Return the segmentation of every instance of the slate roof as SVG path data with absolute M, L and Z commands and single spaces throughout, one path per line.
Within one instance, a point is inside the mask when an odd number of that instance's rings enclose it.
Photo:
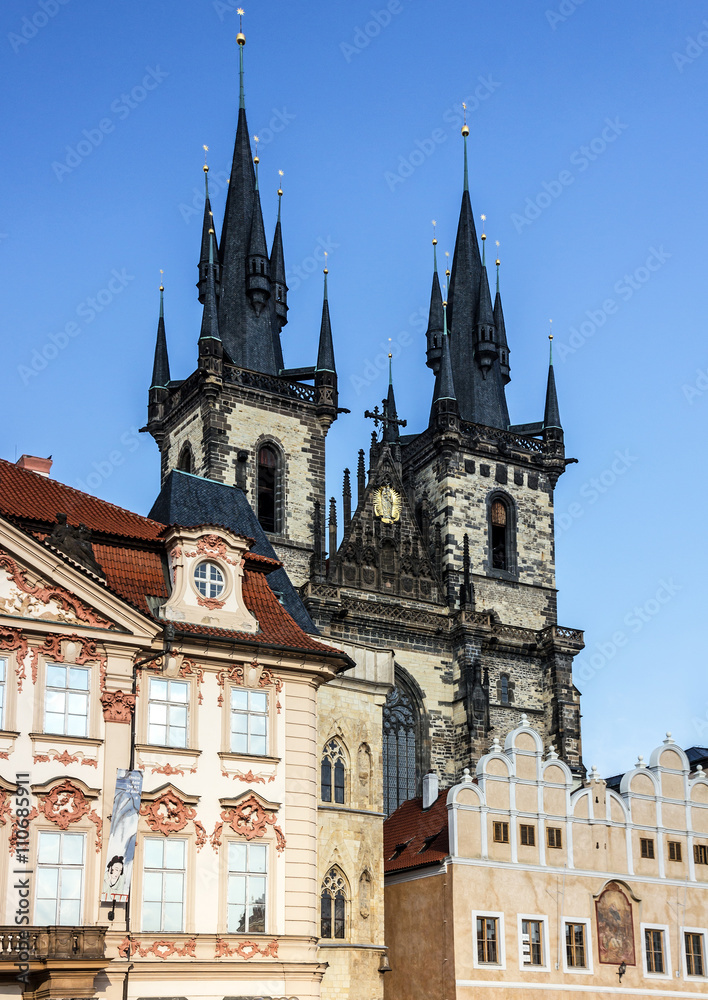
M 179 524 L 185 526 L 208 524 L 224 527 L 235 533 L 255 540 L 250 552 L 275 560 L 280 564 L 276 553 L 242 490 L 236 486 L 231 486 L 174 469 L 168 475 L 148 517 L 166 524 Z M 317 634 L 316 628 L 284 569 L 281 567 L 268 574 L 268 583 L 275 594 L 279 596 L 284 607 L 302 629 L 311 634 Z
M 403 803 L 384 823 L 384 868 L 385 874 L 439 863 L 449 855 L 449 846 L 447 816 L 447 790 L 442 790 L 433 806 L 423 811 L 422 798 L 412 799 Z
M 106 574 L 106 588 L 147 616 L 164 623 L 164 619 L 157 619 L 148 597 L 163 602 L 169 595 L 164 522 L 136 514 L 0 459 L 0 514 L 40 540 L 46 538 L 55 523 L 57 513 L 66 513 L 69 525 L 85 524 L 91 531 L 94 555 Z M 274 592 L 280 586 L 289 588 L 309 622 L 307 614 L 241 491 L 226 487 L 213 493 L 221 499 L 237 493 L 243 498 L 235 517 L 233 504 L 221 508 L 225 516 L 193 517 L 179 523 L 187 527 L 208 523 L 247 537 L 255 537 L 254 551 L 245 554 L 243 592 L 245 605 L 261 625 L 258 634 L 244 633 L 175 621 L 177 632 L 189 632 L 240 643 L 332 655 L 343 661 L 349 661 L 343 653 L 319 642 L 300 626 Z M 210 492 L 203 487 L 194 494 L 197 498 Z M 181 472 L 176 480 L 192 479 L 202 482 Z M 218 514 L 218 504 L 213 502 L 211 513 Z M 191 491 L 178 489 L 175 493 L 189 495 Z

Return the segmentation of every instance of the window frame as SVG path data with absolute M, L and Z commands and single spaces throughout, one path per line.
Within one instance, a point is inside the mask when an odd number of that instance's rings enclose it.
M 534 914 L 518 913 L 517 917 L 519 960 L 519 970 L 529 972 L 551 972 L 550 961 L 549 922 L 548 916 L 543 914 Z M 525 963 L 523 952 L 523 923 L 529 921 L 541 924 L 541 953 L 542 963 L 538 965 Z
M 506 820 L 496 820 L 492 818 L 492 842 L 500 844 L 510 844 L 509 831 L 509 822 Z M 501 835 L 497 838 L 497 832 Z
M 237 684 L 230 684 L 228 692 L 228 705 L 227 734 L 228 752 L 236 756 L 246 758 L 264 759 L 272 756 L 273 722 L 271 717 L 273 700 L 270 696 L 270 688 L 252 688 Z M 233 749 L 233 738 L 235 734 L 232 726 L 234 714 L 246 715 L 247 720 L 246 743 L 247 749 L 243 751 Z M 233 705 L 233 697 L 235 692 L 244 692 L 247 696 L 247 706 L 246 711 L 235 712 Z M 266 705 L 265 712 L 252 711 L 250 707 L 250 696 L 255 694 L 265 697 Z M 251 733 L 251 717 L 265 718 L 265 734 Z M 256 737 L 265 737 L 265 750 L 262 754 L 251 750 L 250 741 L 252 735 Z
M 694 864 L 701 866 L 708 865 L 708 844 L 693 844 Z
M 495 969 L 506 970 L 505 930 L 504 913 L 499 911 L 483 910 L 471 910 L 471 929 L 473 940 L 472 956 L 474 969 Z M 498 951 L 496 963 L 480 962 L 478 956 L 477 919 L 495 919 L 497 923 L 497 939 Z
M 682 863 L 683 859 L 682 845 L 681 841 L 667 840 L 668 850 L 668 861 L 675 863 Z M 674 855 L 672 858 L 672 851 Z
M 664 925 L 652 923 L 640 923 L 640 941 L 643 973 L 646 978 L 657 979 L 669 979 L 673 978 L 670 942 L 670 930 L 668 925 Z M 653 932 L 660 932 L 662 936 L 662 955 L 665 969 L 661 972 L 653 972 L 648 969 L 646 941 L 646 931 Z M 681 944 L 683 948 L 683 938 Z
M 86 832 L 73 830 L 61 830 L 55 827 L 37 830 L 36 844 L 36 874 L 33 887 L 33 918 L 35 925 L 44 926 L 52 925 L 61 927 L 80 926 L 84 921 L 84 911 L 87 893 L 86 889 L 88 861 L 87 855 L 88 839 Z M 41 839 L 43 835 L 59 836 L 60 852 L 60 860 L 62 855 L 64 839 L 74 837 L 82 838 L 82 861 L 78 863 L 65 863 L 61 860 L 54 863 L 41 863 L 39 859 Z M 59 918 L 61 914 L 61 887 L 62 873 L 64 869 L 71 870 L 78 870 L 80 879 L 79 904 L 79 915 L 76 922 L 62 923 Z M 40 869 L 58 869 L 57 888 L 57 894 L 55 900 L 55 919 L 50 923 L 39 919 L 37 913 L 38 902 L 40 898 L 38 894 L 40 878 Z
M 182 836 L 174 836 L 168 837 L 149 834 L 143 834 L 140 838 L 140 871 L 141 875 L 140 896 L 140 933 L 157 934 L 184 934 L 187 929 L 188 866 L 189 866 L 190 839 Z M 177 930 L 164 930 L 164 910 L 165 904 L 164 873 L 180 872 L 182 876 L 181 921 L 181 928 Z M 146 874 L 159 872 L 163 877 L 161 882 L 160 917 L 160 928 L 145 928 L 145 917 L 144 908 L 145 904 Z M 183 865 L 181 869 L 164 867 L 164 847 L 168 844 L 178 842 L 183 844 Z M 147 867 L 146 862 L 146 844 L 150 841 L 154 841 L 163 845 L 163 864 L 161 868 Z
M 546 825 L 546 848 L 553 850 L 563 850 L 563 844 L 562 827 L 550 826 Z M 551 843 L 551 840 L 557 840 L 557 843 Z
M 280 443 L 269 437 L 259 441 L 255 448 L 255 511 L 258 522 L 267 534 L 285 535 L 285 507 L 284 498 L 285 490 L 284 486 L 285 462 L 284 452 Z M 260 503 L 261 481 L 261 464 L 260 459 L 261 453 L 265 448 L 274 454 L 275 462 L 273 476 L 273 528 L 267 528 L 261 520 Z
M 271 869 L 271 851 L 269 841 L 261 839 L 257 841 L 249 842 L 241 838 L 231 838 L 226 841 L 226 875 L 225 882 L 226 904 L 226 933 L 256 935 L 269 933 L 271 914 L 272 909 L 269 898 L 270 884 L 269 874 Z M 243 931 L 229 929 L 229 900 L 231 875 L 245 878 L 245 910 L 246 926 Z M 248 896 L 249 882 L 251 878 L 263 878 L 265 882 L 264 895 L 264 905 L 263 930 L 252 930 L 249 925 L 249 909 Z M 244 847 L 246 852 L 246 871 L 241 871 L 232 870 L 230 861 L 231 849 L 235 845 Z M 265 872 L 249 871 L 250 855 L 252 847 L 264 849 L 265 855 Z
M 519 823 L 519 846 L 528 847 L 536 847 L 536 841 L 535 836 L 536 832 L 536 828 L 535 824 Z M 528 836 L 528 831 L 530 831 L 531 836 L 531 840 L 524 842 L 524 835 Z
M 683 926 L 680 928 L 681 940 L 681 955 L 683 970 L 683 978 L 692 981 L 705 981 L 708 977 L 708 971 L 706 967 L 706 947 L 708 940 L 708 931 L 706 928 Z M 701 955 L 703 966 L 703 973 L 699 975 L 688 972 L 688 962 L 686 952 L 686 938 L 689 934 L 698 936 L 701 941 Z
M 167 677 L 161 674 L 157 675 L 147 674 L 147 693 L 145 713 L 145 740 L 146 746 L 173 750 L 188 750 L 192 748 L 192 715 L 191 708 L 193 700 L 193 685 L 189 678 Z M 150 733 L 151 725 L 162 725 L 157 723 L 150 723 L 150 706 L 154 703 L 165 704 L 169 707 L 173 704 L 177 707 L 183 703 L 170 701 L 169 696 L 172 682 L 186 686 L 187 696 L 185 703 L 186 711 L 186 727 L 174 726 L 175 730 L 185 728 L 185 745 L 152 742 Z M 164 700 L 151 698 L 152 681 L 161 681 L 167 683 L 168 698 Z M 168 720 L 165 726 L 166 730 L 166 737 L 169 738 L 170 724 Z M 169 710 L 167 714 L 169 719 Z
M 319 794 L 320 802 L 331 805 L 346 805 L 348 801 L 349 781 L 347 780 L 350 768 L 348 755 L 341 739 L 336 736 L 332 736 L 325 741 L 320 757 Z M 340 763 L 342 771 L 341 800 L 337 798 L 338 785 L 337 778 L 337 769 Z M 326 766 L 329 772 L 329 787 L 330 797 L 326 798 L 324 794 L 325 783 L 323 779 Z M 328 751 L 331 744 L 336 744 L 338 754 L 334 760 Z
M 507 492 L 500 489 L 494 489 L 487 495 L 487 550 L 485 562 L 485 568 L 487 575 L 498 578 L 517 580 L 519 575 L 518 570 L 517 521 L 517 513 L 515 499 Z M 494 553 L 492 513 L 493 506 L 496 502 L 500 502 L 504 505 L 506 512 L 505 537 L 505 568 L 494 568 Z
M 44 664 L 43 687 L 43 695 L 40 706 L 41 718 L 41 724 L 40 731 L 43 735 L 72 740 L 90 739 L 92 734 L 92 708 L 93 670 L 89 664 L 63 663 L 48 659 Z M 47 704 L 49 690 L 61 691 L 65 692 L 64 723 L 64 730 L 60 732 L 52 731 L 47 728 L 47 715 L 60 713 L 48 713 Z M 72 692 L 86 696 L 85 730 L 84 734 L 71 734 L 67 730 L 69 716 L 77 714 L 69 712 L 69 696 Z M 67 681 L 70 681 L 70 670 L 80 670 L 87 675 L 87 685 L 85 689 L 71 687 L 69 683 L 62 688 L 49 684 L 49 674 L 50 668 L 65 669 Z
M 563 969 L 564 973 L 584 975 L 592 975 L 594 971 L 593 964 L 594 959 L 593 952 L 592 925 L 590 918 L 569 916 L 563 915 L 562 922 L 562 939 L 561 946 Z M 584 925 L 584 949 L 586 965 L 584 967 L 569 965 L 568 961 L 566 937 L 566 929 L 568 925 Z
M 655 860 L 656 858 L 655 843 L 653 838 L 649 837 L 640 837 L 640 858 L 644 860 Z
M 349 940 L 349 921 L 352 903 L 351 896 L 351 888 L 348 880 L 342 868 L 336 864 L 332 864 L 326 870 L 325 874 L 320 883 L 319 900 L 319 915 L 318 928 L 320 941 L 332 942 Z M 335 870 L 343 885 L 343 894 L 332 895 L 325 887 L 325 882 Z M 330 929 L 334 932 L 328 936 L 322 935 L 324 917 L 322 905 L 322 900 L 329 898 L 330 914 L 328 918 L 330 922 Z M 341 899 L 344 913 L 341 918 L 343 932 L 340 936 L 336 934 L 337 926 L 337 903 Z
M 6 731 L 6 719 L 8 712 L 9 688 L 9 661 L 7 656 L 0 656 L 0 669 L 2 672 L 2 678 L 0 681 L 0 731 Z

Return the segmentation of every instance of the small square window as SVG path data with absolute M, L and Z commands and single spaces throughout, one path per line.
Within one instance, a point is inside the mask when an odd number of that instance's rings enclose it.
M 493 840 L 497 843 L 509 843 L 509 826 L 508 822 L 494 821 L 493 824 Z
M 547 827 L 547 846 L 550 848 L 555 848 L 560 849 L 562 846 L 562 832 L 561 828 Z
M 640 838 L 641 857 L 647 859 L 654 859 L 655 855 L 653 838 Z
M 520 841 L 523 846 L 535 846 L 535 827 L 532 825 L 521 824 L 520 829 Z
M 682 862 L 682 846 L 680 842 L 668 841 L 669 861 Z

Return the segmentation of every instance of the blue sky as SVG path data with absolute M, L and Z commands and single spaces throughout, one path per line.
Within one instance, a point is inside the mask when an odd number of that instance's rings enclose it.
M 424 331 L 431 276 L 431 219 L 437 219 L 440 251 L 453 248 L 462 182 L 461 101 L 470 106 L 470 186 L 475 216 L 486 213 L 489 244 L 499 240 L 512 380 L 507 393 L 514 423 L 542 417 L 549 318 L 553 319 L 557 381 L 568 454 L 580 459 L 561 479 L 556 493 L 559 622 L 586 630 L 587 649 L 575 663 L 583 703 L 584 759 L 608 774 L 627 767 L 661 741 L 667 728 L 683 746 L 708 743 L 708 698 L 702 628 L 705 599 L 705 430 L 708 413 L 708 350 L 705 344 L 706 95 L 708 91 L 708 3 L 686 0 L 679 5 L 647 0 L 510 0 L 504 5 L 468 0 L 425 6 L 417 0 L 245 6 L 247 111 L 251 133 L 259 134 L 264 215 L 269 232 L 274 227 L 279 168 L 284 171 L 283 223 L 290 310 L 284 341 L 286 365 L 313 364 L 321 305 L 321 249 L 330 249 L 330 301 L 342 402 L 353 414 L 339 419 L 328 437 L 329 493 L 340 493 L 342 470 L 368 442 L 371 426 L 362 415 L 385 395 L 384 356 L 391 337 L 399 412 L 416 431 L 426 422 L 433 377 L 424 364 Z M 193 371 L 200 316 L 195 287 L 201 216 L 202 144 L 208 144 L 215 215 L 220 225 L 238 107 L 236 1 L 164 0 L 99 5 L 83 0 L 5 0 L 0 15 L 5 119 L 0 244 L 3 282 L 2 457 L 53 454 L 56 478 L 143 513 L 159 490 L 159 460 L 153 440 L 136 432 L 144 424 L 158 305 L 159 269 L 164 269 L 167 332 L 173 378 Z

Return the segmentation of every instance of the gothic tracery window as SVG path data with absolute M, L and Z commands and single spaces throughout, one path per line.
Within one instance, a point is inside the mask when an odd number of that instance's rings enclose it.
M 194 473 L 194 462 L 191 448 L 189 444 L 184 444 L 180 451 L 177 466 L 178 470 L 190 473 Z
M 418 711 L 412 696 L 398 684 L 388 695 L 383 710 L 384 812 L 389 816 L 402 802 L 415 797 L 417 786 L 417 751 Z
M 327 873 L 322 883 L 321 896 L 321 938 L 345 939 L 346 912 L 347 887 L 344 875 L 338 867 L 334 866 Z
M 494 569 L 508 570 L 507 559 L 507 507 L 501 500 L 495 500 L 492 504 L 491 513 L 492 557 L 492 564 Z
M 337 739 L 333 738 L 325 745 L 321 761 L 321 801 L 326 802 L 333 802 L 343 804 L 345 800 L 345 769 L 346 763 L 343 748 Z

